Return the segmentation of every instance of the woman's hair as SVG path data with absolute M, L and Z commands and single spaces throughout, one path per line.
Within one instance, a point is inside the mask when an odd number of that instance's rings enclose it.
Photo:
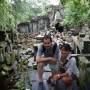
M 64 48 L 66 51 L 72 51 L 72 49 L 70 45 L 65 43 L 62 45 L 61 45 L 60 49 Z

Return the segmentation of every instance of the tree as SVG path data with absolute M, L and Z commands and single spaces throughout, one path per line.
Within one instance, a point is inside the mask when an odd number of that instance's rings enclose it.
M 11 5 L 13 6 L 14 14 L 15 19 L 17 23 L 29 20 L 34 16 L 42 15 L 45 14 L 45 7 L 49 4 L 48 0 L 46 3 L 46 1 L 38 0 L 27 0 L 29 1 L 25 0 L 12 0 L 15 2 Z
M 14 28 L 15 26 L 15 21 L 14 23 L 15 20 L 12 14 L 13 10 L 12 12 L 12 7 L 11 6 L 8 2 L 8 0 L 0 0 L 0 30 L 10 30 Z
M 10 0 L 0 0 L 0 30 L 10 30 L 15 28 L 18 23 L 31 20 L 31 19 L 33 16 L 37 16 L 46 14 L 45 7 L 49 4 L 49 0 L 47 0 L 47 2 L 43 0 L 44 1 L 40 0 L 11 0 L 13 2 L 9 2 Z
M 64 1 L 66 0 L 61 0 L 63 5 L 64 5 L 65 16 L 64 20 L 64 24 L 66 24 L 72 27 L 81 26 L 85 23 L 89 22 L 90 17 L 89 19 L 90 15 L 90 1 L 88 0 L 70 0 Z

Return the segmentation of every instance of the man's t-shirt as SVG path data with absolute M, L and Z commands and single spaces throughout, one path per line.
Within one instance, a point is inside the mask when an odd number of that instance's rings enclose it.
M 57 59 L 55 60 L 59 60 L 60 56 L 60 50 L 58 44 L 57 46 L 54 53 L 53 52 L 53 47 L 50 48 L 45 50 L 45 51 L 42 50 L 43 48 L 41 44 L 38 48 L 37 55 L 35 56 L 40 56 L 44 55 L 46 57 L 53 57 Z M 53 45 L 54 47 L 54 44 Z
M 64 28 L 61 24 L 60 26 L 58 22 L 55 26 L 56 30 L 61 33 L 64 31 Z
M 41 44 L 38 48 L 38 50 L 36 56 L 41 56 L 50 57 L 54 57 L 57 61 L 58 63 L 60 56 L 60 50 L 58 44 L 57 46 L 54 53 L 53 54 L 53 49 L 54 43 L 53 46 L 50 48 L 43 51 L 43 48 Z M 56 70 L 57 66 L 57 64 L 55 65 L 51 65 L 50 63 L 50 67 L 52 70 Z

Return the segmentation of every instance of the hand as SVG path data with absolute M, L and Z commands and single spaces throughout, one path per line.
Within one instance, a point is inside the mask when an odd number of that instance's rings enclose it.
M 52 73 L 51 79 L 56 80 L 60 79 L 61 77 L 60 73 L 58 72 L 54 72 L 56 73 Z
M 57 74 L 53 76 L 53 80 L 58 80 L 60 78 L 60 74 Z

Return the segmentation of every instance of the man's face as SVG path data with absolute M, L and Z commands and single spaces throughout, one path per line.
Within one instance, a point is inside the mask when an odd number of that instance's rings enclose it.
M 61 50 L 61 57 L 62 59 L 66 59 L 70 52 L 69 50 L 66 51 L 63 47 Z
M 52 47 L 52 41 L 49 39 L 44 39 L 43 42 L 44 47 L 47 49 L 51 47 Z

